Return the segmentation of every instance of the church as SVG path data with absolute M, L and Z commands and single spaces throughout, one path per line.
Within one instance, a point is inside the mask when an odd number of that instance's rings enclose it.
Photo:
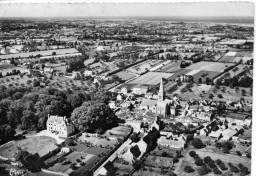
M 142 99 L 142 101 L 140 105 L 140 109 L 150 110 L 151 111 L 154 113 L 160 114 L 164 116 L 164 117 L 170 114 L 170 107 L 173 103 L 173 100 L 167 99 L 166 99 L 164 94 L 163 79 L 161 79 L 160 86 L 158 94 L 157 99 L 148 99 L 146 98 Z

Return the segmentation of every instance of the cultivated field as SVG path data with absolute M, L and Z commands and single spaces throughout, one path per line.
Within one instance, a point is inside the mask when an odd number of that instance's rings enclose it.
M 242 51 L 236 52 L 232 51 L 231 53 L 231 51 L 227 53 L 226 52 L 225 56 L 224 56 L 220 59 L 217 61 L 222 62 L 238 63 L 242 60 L 243 64 L 244 63 L 248 60 L 254 59 L 253 58 L 253 53 L 250 51 Z
M 250 171 L 251 164 L 251 160 L 248 158 L 234 155 L 226 154 L 221 154 L 204 151 L 200 150 L 197 150 L 195 151 L 202 159 L 207 156 L 211 157 L 213 161 L 214 160 L 221 159 L 225 165 L 228 169 L 227 171 L 222 171 L 222 173 L 228 173 L 230 169 L 227 163 L 230 162 L 235 166 L 236 166 L 240 163 L 247 167 Z M 179 165 L 175 171 L 175 174 L 176 172 L 178 176 L 190 176 L 199 175 L 197 171 L 197 168 L 199 168 L 199 166 L 196 166 L 194 162 L 195 162 L 193 158 L 189 156 L 189 151 L 185 156 L 184 158 L 181 158 Z M 191 173 L 188 173 L 184 172 L 184 167 L 187 166 L 192 166 L 195 171 Z M 208 176 L 214 176 L 216 175 L 212 172 L 211 172 L 206 175 Z
M 196 63 L 186 68 L 189 69 L 194 70 L 198 70 L 202 71 L 203 70 L 208 71 L 219 72 L 223 72 L 224 70 L 225 69 L 235 64 L 227 63 L 211 62 L 202 61 L 197 63 Z
M 125 71 L 122 71 L 115 74 L 116 75 L 123 80 L 125 80 L 125 81 L 130 79 L 134 77 L 135 75 Z
M 166 79 L 170 77 L 171 76 L 173 75 L 169 73 L 152 72 L 149 72 L 145 74 L 130 82 L 129 83 L 129 84 L 133 84 L 150 85 L 155 85 L 159 84 L 161 79 L 163 78 L 167 78 Z
M 52 144 L 56 144 L 56 140 L 50 137 L 44 136 L 39 136 L 35 137 L 29 137 L 25 139 L 21 140 L 15 141 L 13 145 L 6 147 L 4 147 L 0 148 L 0 156 L 2 156 L 8 158 L 13 158 L 15 153 L 16 150 L 17 152 L 17 147 L 20 147 L 27 150 L 28 152 L 32 153 L 36 153 L 41 150 L 45 148 L 49 145 Z
M 160 72 L 164 72 L 171 73 L 179 69 L 180 69 L 180 62 L 182 61 L 177 61 L 179 62 L 173 62 L 166 65 L 165 66 L 158 69 L 156 71 Z

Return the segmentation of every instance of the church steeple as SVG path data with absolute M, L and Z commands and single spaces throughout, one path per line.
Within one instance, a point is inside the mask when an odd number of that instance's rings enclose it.
M 163 101 L 164 99 L 164 90 L 163 83 L 163 79 L 161 79 L 160 86 L 158 94 L 158 101 Z

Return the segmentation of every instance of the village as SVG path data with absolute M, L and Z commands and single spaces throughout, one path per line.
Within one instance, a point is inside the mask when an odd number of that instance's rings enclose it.
M 151 176 L 234 175 L 251 175 L 253 68 L 254 27 L 235 24 L 216 24 L 162 21 L 136 20 L 63 20 L 53 19 L 37 22 L 29 21 L 1 20 L 0 27 L 0 136 L 0 165 L 2 169 L 0 175 L 21 176 L 25 175 L 32 176 L 78 176 L 82 175 L 105 176 L 124 176 L 128 175 L 139 176 L 147 175 Z

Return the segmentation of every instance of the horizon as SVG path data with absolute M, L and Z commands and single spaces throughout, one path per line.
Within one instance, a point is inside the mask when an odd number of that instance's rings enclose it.
M 197 18 L 201 17 L 206 18 L 222 17 L 237 18 L 242 18 L 246 17 L 250 18 L 254 18 L 254 3 L 244 2 L 200 2 L 198 3 L 101 3 L 37 3 L 39 4 L 32 3 L 24 4 L 12 3 L 6 4 L 0 3 L 0 17 L 17 17 L 22 18 L 27 17 L 32 18 L 36 17 L 53 18 L 60 18 L 64 17 L 75 18 L 85 17 L 114 18 L 118 17 L 122 18 L 133 17 L 165 17 L 163 18 L 172 17 L 170 18 L 179 17 L 190 17 Z

